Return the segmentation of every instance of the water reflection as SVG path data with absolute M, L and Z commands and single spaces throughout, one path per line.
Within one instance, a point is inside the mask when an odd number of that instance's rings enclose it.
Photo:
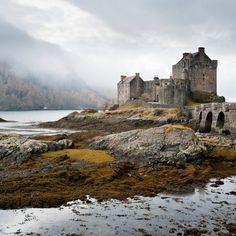
M 69 133 L 74 132 L 69 130 L 61 129 L 45 129 L 37 128 L 36 125 L 41 122 L 51 121 L 55 121 L 66 116 L 72 112 L 74 111 L 70 110 L 57 110 L 53 111 L 47 110 L 44 110 L 40 111 L 0 111 L 0 118 L 13 122 L 0 122 L 0 133 L 11 134 L 18 134 L 30 136 L 31 135 L 50 135 L 62 133 Z
M 98 203 L 93 198 L 91 204 L 86 204 L 79 201 L 69 203 L 65 206 L 59 208 L 41 209 L 0 210 L 0 233 L 10 235 L 24 235 L 27 233 L 46 235 L 64 235 L 74 233 L 88 235 L 142 235 L 146 232 L 152 235 L 179 235 L 183 234 L 185 228 L 196 227 L 210 235 L 215 235 L 218 229 L 223 233 L 227 232 L 223 224 L 235 222 L 236 218 L 236 196 L 228 193 L 236 189 L 236 176 L 224 179 L 224 184 L 217 187 L 212 187 L 210 182 L 203 191 L 203 189 L 196 189 L 195 193 L 186 196 L 180 195 L 160 194 L 154 198 L 140 197 L 130 199 L 126 202 L 122 202 L 114 200 L 102 203 Z

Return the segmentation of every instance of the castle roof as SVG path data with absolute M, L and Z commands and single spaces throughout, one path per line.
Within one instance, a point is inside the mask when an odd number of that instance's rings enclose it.
M 200 53 L 198 52 L 194 52 L 196 53 L 192 53 L 193 58 L 197 58 Z M 204 53 L 205 57 L 207 60 L 211 60 L 206 53 Z
M 124 83 L 128 84 L 132 82 L 135 78 L 138 78 L 142 80 L 142 79 L 139 74 L 139 73 L 134 74 L 136 75 L 130 76 L 121 76 L 121 80 L 117 83 L 119 84 L 120 83 Z
M 128 76 L 123 79 L 123 83 L 130 83 L 135 77 L 136 79 L 136 75 L 132 76 Z
M 183 53 L 183 57 L 179 60 L 177 64 L 186 59 L 191 59 L 197 61 L 199 60 L 200 55 L 200 51 L 193 53 Z M 205 60 L 210 61 L 212 60 L 210 58 L 205 52 L 203 47 L 203 51 L 205 59 Z

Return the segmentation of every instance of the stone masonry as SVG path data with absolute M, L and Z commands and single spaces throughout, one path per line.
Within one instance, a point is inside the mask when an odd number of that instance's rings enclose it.
M 149 102 L 154 102 L 163 105 L 185 106 L 187 99 L 196 99 L 200 102 L 209 97 L 217 97 L 217 60 L 211 60 L 206 54 L 204 48 L 200 47 L 196 53 L 183 53 L 183 56 L 179 62 L 172 66 L 172 76 L 167 79 L 160 79 L 157 77 L 150 81 L 144 81 L 137 72 L 134 76 L 122 76 L 117 86 L 118 90 L 118 104 L 125 104 L 127 101 L 139 99 Z
M 196 121 L 197 127 L 195 128 L 201 132 L 206 133 L 213 131 L 213 132 L 229 134 L 236 134 L 236 103 L 210 103 L 208 104 L 202 104 L 198 106 L 193 107 L 191 110 L 192 118 Z

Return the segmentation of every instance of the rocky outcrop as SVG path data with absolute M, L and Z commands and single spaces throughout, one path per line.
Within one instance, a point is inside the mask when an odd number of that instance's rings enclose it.
M 95 131 L 94 130 L 106 133 L 106 134 L 123 132 L 132 130 L 137 129 L 145 129 L 172 123 L 186 123 L 186 116 L 181 113 L 178 109 L 172 108 L 155 108 L 157 109 L 151 108 L 135 108 L 133 109 L 124 109 L 106 112 L 97 113 L 87 112 L 86 111 L 82 113 L 74 112 L 63 118 L 57 121 L 41 123 L 38 127 L 45 128 L 58 128 L 73 129 L 78 130 Z
M 152 128 L 144 130 L 142 129 L 119 133 L 97 138 L 91 143 L 91 147 L 97 149 L 105 149 L 114 155 L 121 158 L 125 157 L 140 161 L 148 161 L 151 163 L 163 163 L 173 165 L 183 164 L 191 161 L 195 161 L 201 158 L 206 150 L 205 146 L 201 144 L 198 139 L 195 135 L 193 130 L 189 128 L 179 125 L 167 125 L 165 126 Z
M 7 121 L 1 118 L 0 117 L 0 122 L 7 122 Z
M 59 142 L 47 141 L 31 140 L 31 139 L 24 137 L 17 136 L 15 137 L 5 137 L 0 139 L 0 160 L 15 162 L 22 162 L 28 159 L 32 156 L 38 155 L 45 152 L 59 150 L 71 147 L 72 145 L 72 141 L 66 139 L 58 141 Z

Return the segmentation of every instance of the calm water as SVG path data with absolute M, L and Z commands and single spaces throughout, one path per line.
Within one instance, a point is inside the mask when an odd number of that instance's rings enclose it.
M 0 118 L 2 118 L 12 122 L 2 123 L 0 121 L 0 133 L 15 133 L 23 135 L 49 134 L 54 134 L 64 132 L 62 133 L 68 132 L 70 132 L 66 130 L 50 129 L 42 129 L 31 127 L 26 127 L 30 125 L 35 125 L 39 123 L 39 122 L 54 121 L 66 116 L 72 112 L 74 112 L 74 110 L 42 110 L 40 111 L 0 111 Z
M 220 229 L 221 233 L 227 233 L 223 223 L 236 223 L 236 197 L 228 193 L 236 189 L 236 177 L 230 177 L 224 180 L 224 185 L 217 187 L 213 187 L 210 182 L 205 189 L 196 189 L 195 193 L 185 196 L 181 196 L 160 194 L 153 198 L 138 197 L 134 199 L 130 199 L 126 202 L 122 202 L 114 200 L 102 203 L 98 203 L 94 200 L 92 204 L 84 204 L 80 201 L 74 202 L 60 208 L 38 209 L 0 210 L 0 235 L 65 235 L 75 233 L 85 235 L 99 235 L 103 236 L 122 235 L 143 235 L 144 231 L 154 235 L 183 235 L 184 228 L 196 227 L 207 231 L 206 235 L 218 235 L 212 229 Z

